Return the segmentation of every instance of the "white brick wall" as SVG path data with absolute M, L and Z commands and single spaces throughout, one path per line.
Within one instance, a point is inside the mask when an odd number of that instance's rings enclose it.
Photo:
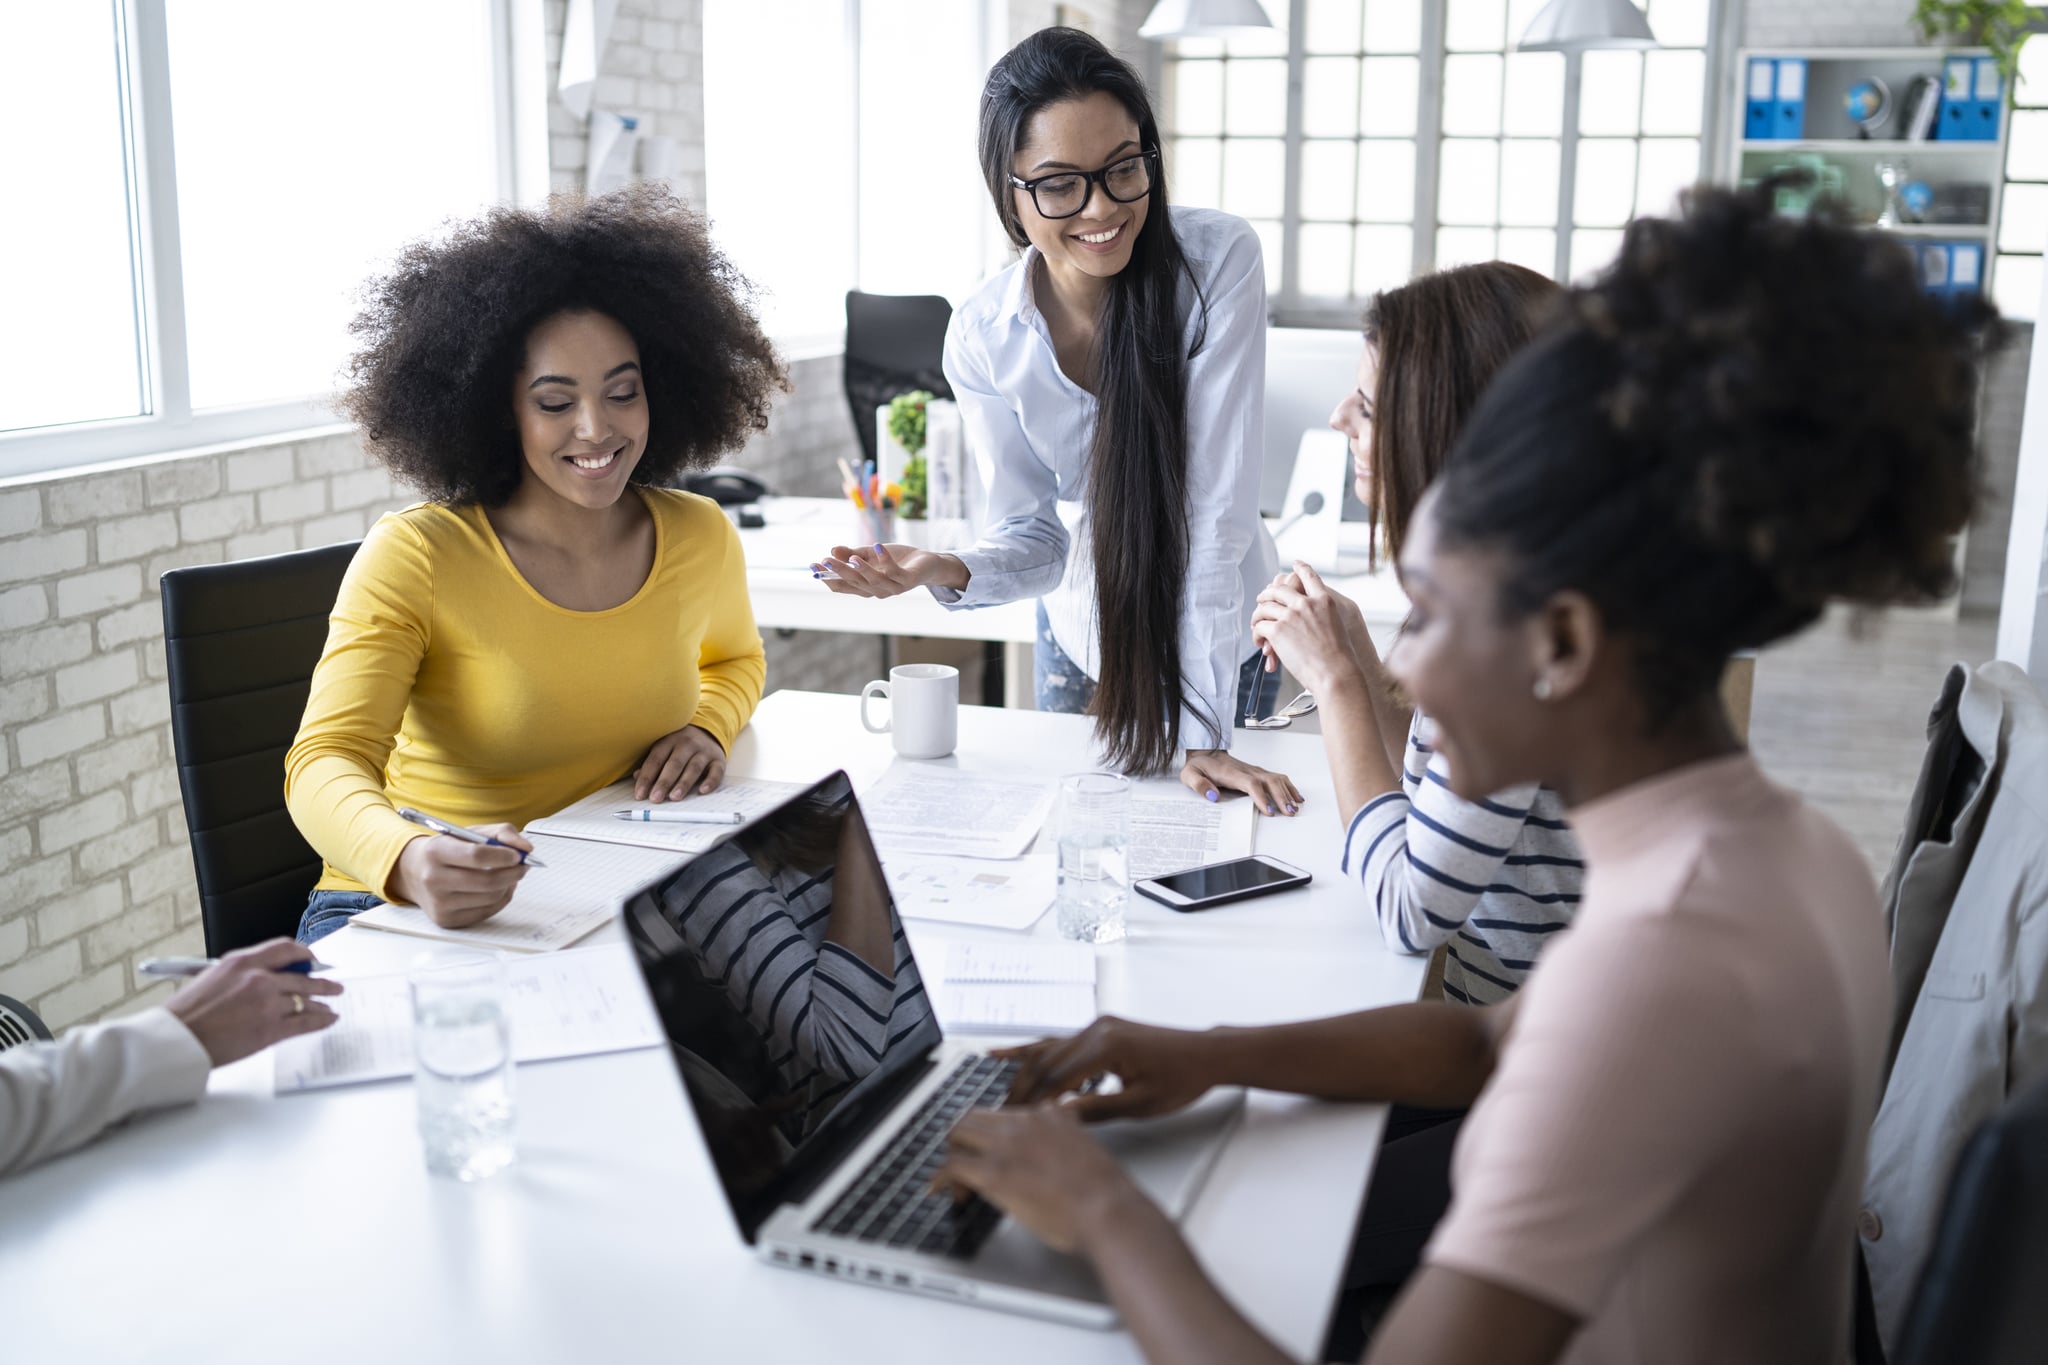
M 1742 0 L 1742 47 L 1891 47 L 1916 45 L 1921 39 L 1908 22 L 1914 7 L 1911 0 Z
M 202 950 L 196 895 L 169 735 L 157 579 L 170 567 L 302 548 L 361 535 L 369 516 L 406 501 L 347 433 L 82 473 L 46 475 L 0 484 L 0 741 L 0 993 L 19 996 L 58 1028 L 164 993 L 133 976 L 140 956 Z

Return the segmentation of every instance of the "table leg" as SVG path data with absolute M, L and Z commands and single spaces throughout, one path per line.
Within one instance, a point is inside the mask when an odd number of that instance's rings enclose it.
M 1005 642 L 1003 648 L 1003 673 L 1005 706 L 1010 709 L 1035 710 L 1033 655 L 1033 647 L 1030 643 Z

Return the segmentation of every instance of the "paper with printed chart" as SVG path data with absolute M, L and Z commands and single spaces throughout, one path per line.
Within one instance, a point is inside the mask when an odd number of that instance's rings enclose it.
M 1008 860 L 1022 855 L 1038 835 L 1052 807 L 1056 785 L 1043 779 L 997 777 L 953 768 L 898 760 L 859 799 L 872 837 L 887 858 L 907 853 L 935 853 Z
M 490 918 L 469 928 L 443 928 L 417 907 L 382 904 L 354 915 L 352 925 L 471 945 L 525 952 L 544 952 L 567 947 L 609 922 L 626 897 L 687 861 L 688 855 L 673 851 L 531 834 L 535 855 L 545 866 L 531 868 L 518 884 L 509 905 Z
M 807 789 L 808 784 L 730 777 L 709 794 L 695 794 L 659 807 L 713 813 L 739 813 L 741 825 L 722 825 L 629 821 L 616 818 L 617 810 L 647 806 L 649 802 L 634 800 L 634 782 L 629 778 L 615 783 L 551 815 L 529 822 L 526 833 L 660 849 L 683 854 L 700 854 L 719 839 Z
M 944 921 L 1013 930 L 1029 929 L 1052 904 L 1056 890 L 1056 860 L 1052 854 L 1037 854 L 1009 860 L 965 858 L 939 854 L 893 853 L 884 858 L 884 870 L 898 913 L 907 918 Z
M 514 1059 L 531 1062 L 656 1046 L 665 1041 L 628 950 L 613 944 L 507 961 L 507 1013 Z M 279 1094 L 406 1076 L 413 1071 L 412 1018 L 407 978 L 401 973 L 354 976 L 336 973 L 345 988 L 341 996 L 321 998 L 339 1013 L 339 1022 L 320 1032 L 287 1040 L 274 1048 L 275 1084 Z
M 1210 803 L 1186 789 L 1177 787 L 1167 790 L 1133 792 L 1128 860 L 1130 877 L 1137 881 L 1207 864 L 1248 856 L 1254 851 L 1255 812 L 1248 798 Z

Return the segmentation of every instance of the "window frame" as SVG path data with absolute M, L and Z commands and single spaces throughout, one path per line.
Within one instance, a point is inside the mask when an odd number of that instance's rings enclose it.
M 137 351 L 143 414 L 0 431 L 0 479 L 45 476 L 92 465 L 153 457 L 201 448 L 258 442 L 345 425 L 327 400 L 308 398 L 195 411 L 191 407 L 168 42 L 167 0 L 106 0 L 115 10 L 115 76 L 126 142 L 131 266 L 134 271 Z M 498 140 L 493 169 L 498 201 L 538 202 L 546 193 L 544 32 L 539 8 L 509 0 L 475 0 L 487 10 L 491 36 L 490 70 Z
M 1269 294 L 1269 314 L 1273 326 L 1356 328 L 1361 299 L 1334 300 L 1302 296 L 1299 285 L 1302 149 L 1308 140 L 1302 124 L 1308 0 L 1265 0 L 1273 8 L 1285 2 L 1288 12 L 1286 129 L 1284 137 L 1284 194 L 1280 224 L 1282 251 L 1278 289 Z M 1452 54 L 1447 41 L 1447 5 L 1430 0 L 1421 6 L 1415 133 L 1415 171 L 1411 273 L 1417 276 L 1436 268 L 1439 173 L 1442 152 L 1445 61 Z M 1558 208 L 1553 278 L 1568 283 L 1578 162 L 1582 68 L 1581 53 L 1566 53 L 1559 142 Z M 1707 0 L 1706 42 L 1703 51 L 1702 101 L 1696 181 L 1711 180 L 1717 151 L 1716 130 L 1727 22 L 1737 8 L 1726 0 Z M 1178 55 L 1161 47 L 1158 85 L 1167 121 L 1161 139 L 1171 145 L 1181 136 L 1170 120 L 1173 107 L 1170 84 Z M 1637 174 L 1640 187 L 1641 108 L 1647 83 L 1638 90 L 1638 131 L 1627 139 L 1637 143 Z M 1516 135 L 1504 127 L 1496 142 Z

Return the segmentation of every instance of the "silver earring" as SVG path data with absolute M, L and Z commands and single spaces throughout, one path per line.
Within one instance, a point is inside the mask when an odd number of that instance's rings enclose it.
M 1551 699 L 1553 692 L 1553 686 L 1549 676 L 1539 676 L 1534 682 L 1532 691 L 1535 698 L 1540 701 L 1547 701 Z

